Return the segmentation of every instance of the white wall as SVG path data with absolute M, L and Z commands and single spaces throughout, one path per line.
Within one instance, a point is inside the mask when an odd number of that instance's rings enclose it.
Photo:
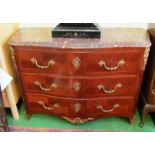
M 147 29 L 149 24 L 147 23 L 99 23 L 100 26 L 105 27 L 129 27 L 133 28 L 131 27 L 138 28 L 142 28 Z M 20 23 L 20 27 L 22 28 L 23 27 L 54 27 L 54 26 L 58 24 L 56 23 L 43 23 L 45 24 L 41 23 L 36 23 L 38 24 L 30 23 Z

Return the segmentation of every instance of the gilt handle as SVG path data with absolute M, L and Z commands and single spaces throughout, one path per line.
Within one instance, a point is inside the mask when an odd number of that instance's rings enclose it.
M 109 71 L 113 71 L 119 69 L 119 67 L 124 65 L 125 63 L 125 61 L 123 59 L 119 61 L 117 65 L 118 66 L 112 67 L 108 67 L 105 61 L 103 60 L 100 61 L 99 64 L 100 67 L 104 67 L 105 69 Z
M 53 110 L 58 107 L 60 106 L 58 105 L 60 104 L 56 103 L 51 107 L 47 107 L 44 102 L 40 101 L 38 103 L 39 105 L 43 105 L 41 106 L 46 110 L 52 111 Z
M 51 66 L 55 64 L 55 61 L 52 59 L 50 60 L 46 66 L 40 65 L 38 63 L 37 59 L 33 58 L 30 60 L 32 64 L 34 64 L 37 68 L 42 69 L 47 69 Z
M 42 90 L 48 92 L 46 91 L 51 91 L 52 89 L 57 88 L 57 84 L 54 83 L 49 86 L 49 88 L 44 88 L 39 81 L 35 81 L 34 84 L 40 88 Z
M 107 113 L 112 112 L 116 109 L 120 107 L 120 105 L 119 104 L 115 104 L 112 109 L 105 109 L 101 106 L 103 105 L 97 105 L 97 109 L 101 110 L 103 113 Z
M 107 90 L 104 85 L 98 85 L 97 87 L 98 89 L 103 91 L 103 92 L 107 94 L 111 94 L 117 91 L 117 89 L 122 87 L 123 85 L 120 83 L 119 83 L 115 85 L 114 89 L 110 90 Z

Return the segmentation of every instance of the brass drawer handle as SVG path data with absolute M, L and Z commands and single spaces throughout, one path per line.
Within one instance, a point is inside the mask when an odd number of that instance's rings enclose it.
M 47 110 L 51 111 L 60 106 L 58 105 L 60 104 L 56 103 L 52 106 L 54 107 L 47 107 L 44 102 L 40 101 L 38 103 L 40 106 L 41 104 L 43 108 Z
M 85 123 L 91 120 L 94 120 L 94 118 L 80 119 L 82 118 L 76 117 L 78 118 L 74 118 L 62 117 L 65 119 L 70 122 L 74 124 L 80 124 Z
M 121 107 L 120 106 L 119 104 L 115 104 L 112 109 L 108 109 L 108 110 L 103 108 L 102 105 L 97 105 L 97 109 L 101 110 L 103 113 L 107 113 L 112 112 L 117 108 Z
M 152 94 L 155 95 L 155 89 L 152 89 Z
M 106 90 L 105 86 L 103 85 L 99 85 L 96 87 L 100 90 L 103 90 L 104 93 L 111 94 L 117 91 L 117 89 L 122 87 L 123 85 L 120 83 L 119 83 L 116 85 L 115 86 L 113 90 Z
M 38 64 L 38 61 L 34 58 L 33 58 L 29 61 L 33 62 L 31 63 L 34 64 L 37 68 L 42 69 L 46 69 L 50 67 L 50 65 L 54 65 L 55 63 L 56 62 L 52 59 L 49 61 L 47 66 L 43 66 Z
M 125 61 L 123 59 L 119 61 L 117 65 L 118 66 L 112 67 L 108 67 L 105 61 L 101 60 L 99 63 L 99 66 L 102 67 L 104 66 L 105 69 L 109 71 L 113 71 L 118 69 L 119 67 L 124 65 L 125 63 Z
M 47 91 L 51 91 L 52 89 L 57 88 L 57 84 L 53 83 L 54 84 L 51 84 L 49 88 L 44 88 L 39 81 L 35 81 L 34 83 L 37 87 L 38 85 L 40 89 L 47 92 Z

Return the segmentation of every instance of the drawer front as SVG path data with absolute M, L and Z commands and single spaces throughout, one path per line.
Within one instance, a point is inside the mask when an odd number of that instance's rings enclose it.
M 85 72 L 84 71 L 82 67 L 80 66 L 84 64 L 83 63 L 81 60 L 82 54 L 79 53 L 76 55 L 74 51 L 70 51 L 65 49 L 51 49 L 45 50 L 33 49 L 20 49 L 20 47 L 18 52 L 18 49 L 15 53 L 16 60 L 18 67 L 19 70 L 23 72 L 28 72 L 35 73 L 33 72 L 40 73 L 61 74 L 72 75 L 81 73 Z M 73 62 L 77 64 L 77 66 L 79 66 L 81 67 L 80 70 L 78 70 L 73 66 Z M 79 62 L 74 62 L 76 58 L 77 55 L 80 57 L 80 58 Z
M 140 48 L 125 48 L 103 49 L 73 49 L 50 49 L 46 50 L 36 49 L 28 49 L 17 48 L 15 51 L 15 55 L 17 64 L 19 69 L 20 70 L 24 72 L 36 72 L 56 74 L 71 75 L 94 75 L 119 74 L 137 74 L 137 73 L 141 68 L 142 70 L 143 58 L 143 53 L 144 49 Z
M 55 97 L 41 94 L 37 94 L 27 93 L 25 95 L 25 103 L 27 108 L 27 112 L 30 113 L 39 113 L 52 114 L 64 117 L 83 117 L 85 114 L 85 106 L 84 101 L 81 102 L 77 100 L 75 100 L 68 98 Z
M 98 77 L 90 77 L 84 78 L 86 77 L 80 78 L 73 77 L 67 78 L 69 77 L 55 76 L 42 75 L 30 74 L 22 74 L 21 76 L 23 88 L 24 88 L 26 92 L 39 93 L 40 93 L 57 96 L 71 97 L 82 98 L 100 97 L 113 96 L 131 96 L 135 95 L 136 89 L 137 89 L 138 79 L 136 76 L 118 76 L 102 77 L 104 78 Z
M 89 117 L 93 117 L 108 116 L 121 116 L 130 115 L 132 111 L 134 104 L 134 98 L 108 98 L 110 99 L 104 98 L 100 98 L 102 99 L 96 99 L 87 101 L 86 106 L 87 110 L 87 114 Z
M 88 121 L 93 120 L 100 117 L 113 116 L 126 116 L 128 117 L 132 112 L 132 111 L 134 104 L 134 98 L 127 97 L 127 98 L 123 97 L 115 98 L 104 98 L 96 99 L 94 98 L 85 100 L 81 99 L 61 98 L 60 96 L 59 98 L 50 96 L 46 96 L 39 94 L 32 94 L 26 93 L 25 96 L 26 106 L 28 114 L 37 113 L 42 113 L 55 115 L 63 118 L 73 123 L 84 123 Z
M 68 107 L 68 103 L 64 102 L 59 102 L 61 101 L 57 98 L 54 98 L 40 94 L 25 94 L 25 102 L 28 113 L 40 113 L 51 114 L 64 115 L 68 115 L 69 111 Z
M 91 54 L 87 54 L 85 63 L 86 63 L 85 71 L 89 73 L 87 74 L 97 75 L 101 75 L 99 74 L 106 75 L 118 75 L 122 74 L 131 75 L 136 74 L 142 69 L 143 65 L 143 56 L 144 50 L 142 49 L 136 49 L 120 48 L 116 48 L 114 49 L 108 49 L 98 50 L 98 53 L 92 52 Z

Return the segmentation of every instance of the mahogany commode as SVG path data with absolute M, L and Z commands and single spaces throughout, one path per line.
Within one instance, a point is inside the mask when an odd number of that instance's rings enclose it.
M 76 39 L 52 38 L 50 28 L 26 28 L 18 31 L 11 39 L 9 43 L 12 50 L 12 55 L 15 62 L 20 81 L 23 98 L 25 104 L 26 112 L 29 115 L 36 113 L 52 114 L 67 120 L 72 123 L 82 123 L 99 118 L 111 116 L 121 116 L 129 118 L 131 123 L 133 122 L 142 79 L 145 66 L 149 52 L 150 42 L 146 31 L 142 29 L 103 29 L 102 33 L 103 35 L 101 39 Z

